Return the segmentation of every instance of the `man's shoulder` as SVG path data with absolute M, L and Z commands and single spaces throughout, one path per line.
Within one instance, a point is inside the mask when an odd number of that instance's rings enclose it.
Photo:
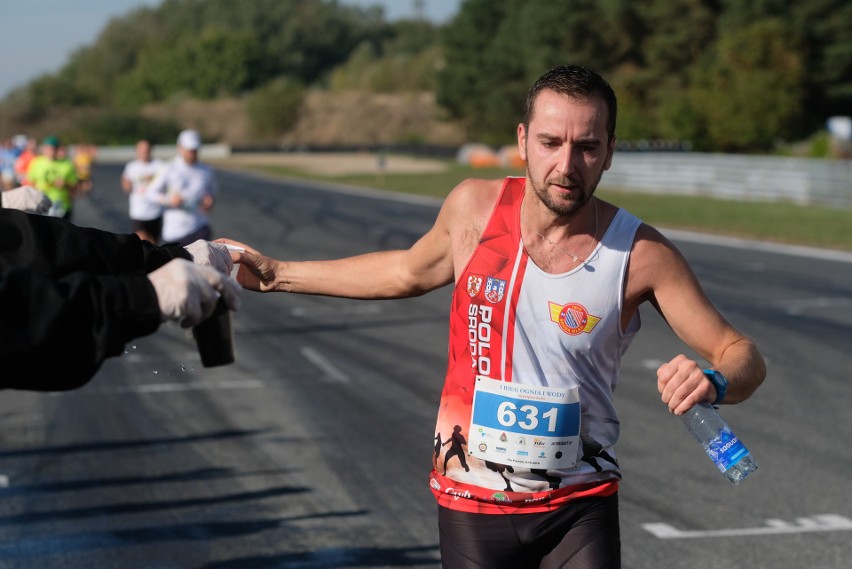
M 140 169 L 145 168 L 159 168 L 165 166 L 166 162 L 158 158 L 147 161 L 142 160 L 137 158 L 132 160 L 126 164 L 127 169 L 128 168 Z
M 490 179 L 468 178 L 463 180 L 451 191 L 450 196 L 457 196 L 467 199 L 474 199 L 478 200 L 491 198 L 496 199 L 502 190 L 508 179 Z
M 460 182 L 450 193 L 445 201 L 444 208 L 457 221 L 461 219 L 469 221 L 484 228 L 484 224 L 490 216 L 499 199 L 506 180 L 502 179 L 489 179 L 469 178 Z
M 44 156 L 36 156 L 31 159 L 28 165 L 28 172 L 38 172 L 44 170 L 48 166 L 50 161 Z

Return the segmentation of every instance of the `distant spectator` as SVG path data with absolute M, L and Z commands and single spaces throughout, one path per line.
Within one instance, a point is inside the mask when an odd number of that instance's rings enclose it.
M 148 195 L 166 207 L 163 216 L 162 239 L 166 242 L 176 242 L 182 245 L 186 245 L 198 239 L 209 240 L 212 235 L 208 214 L 214 203 L 218 185 L 213 170 L 209 167 L 199 162 L 198 155 L 201 144 L 201 138 L 198 132 L 193 130 L 185 130 L 180 133 L 177 142 L 179 155 L 169 164 L 164 174 L 153 181 L 149 187 Z
M 163 221 L 163 205 L 150 197 L 147 192 L 150 185 L 157 176 L 163 173 L 166 165 L 162 160 L 152 158 L 152 144 L 147 140 L 139 140 L 135 146 L 136 158 L 125 165 L 121 180 L 122 189 L 129 195 L 129 215 L 134 233 L 142 239 L 154 243 L 158 243 L 161 237 Z

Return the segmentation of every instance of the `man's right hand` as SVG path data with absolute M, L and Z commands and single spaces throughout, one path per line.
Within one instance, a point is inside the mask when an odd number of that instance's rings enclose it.
M 262 254 L 244 243 L 225 238 L 219 238 L 214 243 L 230 245 L 230 255 L 234 264 L 240 266 L 236 278 L 237 282 L 245 289 L 262 292 L 276 291 L 276 269 L 279 263 L 275 260 Z
M 195 326 L 212 314 L 220 295 L 231 310 L 238 310 L 240 288 L 233 279 L 211 268 L 199 266 L 185 259 L 175 259 L 147 275 L 155 289 L 161 313 L 162 321 L 172 320 L 178 322 L 184 328 Z

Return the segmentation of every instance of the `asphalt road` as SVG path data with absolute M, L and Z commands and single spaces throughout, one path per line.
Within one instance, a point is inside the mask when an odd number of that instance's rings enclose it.
M 108 361 L 88 387 L 58 396 L 10 391 L 0 394 L 0 569 L 45 568 L 429 568 L 439 568 L 435 505 L 428 488 L 433 426 L 446 358 L 448 288 L 420 298 L 398 301 L 364 302 L 306 296 L 244 294 L 242 310 L 234 316 L 237 363 L 223 368 L 203 368 L 188 333 L 171 325 L 128 345 L 125 356 Z M 760 469 L 738 488 L 725 481 L 676 419 L 658 402 L 654 369 L 684 348 L 651 309 L 643 310 L 644 326 L 625 360 L 616 398 L 623 424 L 619 458 L 625 475 L 620 494 L 624 567 L 636 569 L 746 567 L 781 569 L 838 569 L 852 567 L 852 500 L 849 496 L 852 453 L 851 382 L 846 378 L 852 359 L 852 258 L 829 258 L 788 248 L 756 249 L 746 244 L 720 244 L 674 235 L 714 301 L 734 323 L 756 339 L 770 366 L 767 382 L 749 402 L 721 410 L 756 458 Z M 216 234 L 242 240 L 273 256 L 292 259 L 333 258 L 383 248 L 405 247 L 430 227 L 438 208 L 433 200 L 387 200 L 364 194 L 220 172 L 221 195 L 212 220 Z M 98 167 L 95 193 L 78 204 L 78 224 L 128 232 L 125 197 L 118 188 L 118 166 Z

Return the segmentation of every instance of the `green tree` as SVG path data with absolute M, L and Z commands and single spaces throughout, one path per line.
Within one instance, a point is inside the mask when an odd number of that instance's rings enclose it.
M 627 0 L 573 0 L 569 2 L 553 2 L 546 0 L 507 0 L 503 2 L 492 2 L 485 0 L 469 0 L 461 6 L 460 14 L 447 26 L 444 36 L 446 67 L 438 77 L 437 99 L 455 116 L 467 120 L 470 135 L 482 141 L 496 144 L 513 141 L 528 86 L 547 70 L 561 64 L 581 64 L 602 72 L 633 63 L 638 56 L 636 15 Z
M 701 136 L 690 101 L 689 90 L 691 69 L 714 45 L 717 35 L 717 23 L 721 10 L 718 0 L 644 0 L 639 11 L 643 29 L 642 36 L 641 67 L 626 87 L 629 94 L 645 112 L 644 128 L 631 138 L 662 138 L 678 140 L 695 139 Z
M 308 84 L 321 80 L 326 73 L 347 59 L 353 48 L 365 40 L 380 44 L 390 33 L 380 11 L 344 6 L 333 0 L 253 0 L 249 2 L 234 2 L 230 0 L 165 0 L 159 7 L 141 9 L 111 21 L 94 44 L 74 53 L 65 67 L 36 86 L 40 105 L 113 105 L 132 107 L 166 98 L 178 92 L 204 98 L 250 90 L 283 74 Z
M 847 0 L 796 0 L 788 7 L 793 35 L 803 57 L 806 73 L 804 79 L 805 101 L 807 113 L 806 129 L 822 128 L 826 116 L 849 114 L 852 107 L 852 23 L 852 3 Z
M 355 48 L 345 63 L 335 68 L 329 76 L 327 84 L 331 91 L 360 90 L 385 93 L 423 91 L 433 91 L 435 86 L 435 73 L 442 63 L 441 51 L 436 38 L 436 27 L 428 22 L 412 21 L 402 21 L 388 27 L 387 37 L 380 44 L 370 41 L 365 41 Z
M 268 83 L 250 94 L 246 102 L 246 110 L 249 118 L 250 126 L 254 134 L 262 139 L 271 140 L 284 133 L 292 127 L 298 119 L 298 114 L 305 95 L 305 87 L 297 81 L 285 78 Z
M 789 29 L 786 23 L 779 19 L 759 21 L 731 32 L 723 31 L 706 66 L 698 71 L 691 89 L 693 106 L 697 114 L 701 119 L 709 139 L 696 141 L 697 146 L 733 152 L 770 149 L 777 140 L 787 138 L 793 133 L 802 109 L 802 82 L 803 68 L 800 56 L 788 46 Z

